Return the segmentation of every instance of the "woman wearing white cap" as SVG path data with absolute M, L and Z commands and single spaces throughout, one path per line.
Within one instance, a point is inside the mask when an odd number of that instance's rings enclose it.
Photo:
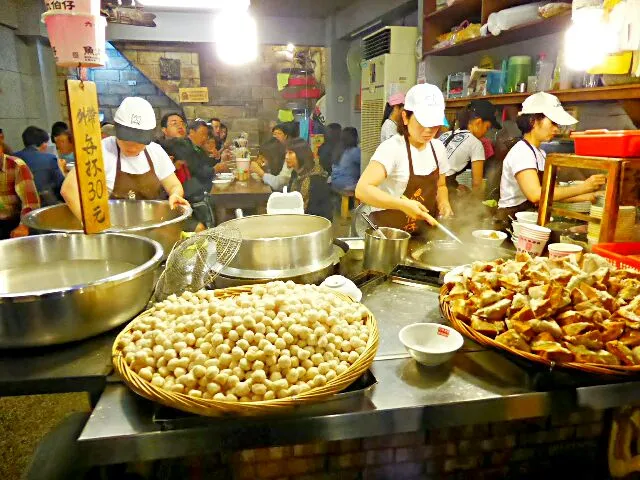
M 535 210 L 540 200 L 542 176 L 545 166 L 546 155 L 540 148 L 541 144 L 550 140 L 560 132 L 558 126 L 574 125 L 578 121 L 567 113 L 563 108 L 557 97 L 544 92 L 539 92 L 528 97 L 522 104 L 522 109 L 516 122 L 523 135 L 523 139 L 514 145 L 504 159 L 500 187 L 500 195 L 498 217 L 500 221 L 508 221 L 509 216 L 513 217 L 518 211 Z M 592 194 L 605 184 L 606 179 L 604 175 L 593 175 L 581 184 L 564 187 L 555 187 L 553 199 L 571 202 L 592 201 L 596 197 Z
M 142 199 L 147 200 L 168 198 L 171 208 L 181 205 L 190 205 L 184 198 L 183 188 L 175 173 L 175 168 L 171 160 L 161 146 L 152 142 L 156 126 L 156 118 L 151 104 L 142 97 L 128 97 L 123 100 L 114 117 L 115 127 L 115 136 L 102 139 L 103 156 L 107 187 L 111 198 L 126 199 Z M 61 192 L 68 206 L 77 217 L 81 217 L 80 202 L 76 174 L 70 174 L 65 180 Z
M 361 176 L 355 191 L 356 197 L 370 208 L 370 218 L 379 225 L 403 229 L 411 233 L 418 232 L 416 220 L 430 221 L 429 215 L 451 216 L 452 212 L 445 182 L 445 175 L 449 170 L 445 146 L 436 138 L 443 123 L 445 106 L 442 93 L 436 86 L 429 84 L 422 84 L 412 87 L 407 93 L 399 127 L 399 133 L 381 144 L 373 155 L 371 161 Z
M 402 112 L 405 100 L 405 93 L 399 92 L 390 96 L 386 105 L 383 117 L 383 122 L 381 126 L 381 143 L 392 137 L 398 133 L 398 126 L 402 121 Z

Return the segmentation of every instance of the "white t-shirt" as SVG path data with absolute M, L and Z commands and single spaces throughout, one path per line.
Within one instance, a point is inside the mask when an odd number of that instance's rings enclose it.
M 456 130 L 455 134 L 451 140 L 446 146 L 447 155 L 450 167 L 452 171 L 451 175 L 460 172 L 465 169 L 469 162 L 482 161 L 486 160 L 483 143 L 467 130 Z M 443 134 L 439 139 L 444 143 L 455 133 L 451 131 Z
M 170 176 L 175 170 L 173 163 L 168 155 L 160 145 L 152 142 L 146 148 L 152 162 L 156 176 L 161 181 Z M 107 185 L 109 192 L 113 191 L 115 181 L 117 164 L 117 148 L 116 137 L 112 136 L 102 140 L 103 155 Z M 143 150 L 137 157 L 127 157 L 121 154 L 121 168 L 122 172 L 134 174 L 143 174 L 149 171 L 149 166 Z
M 525 170 L 532 169 L 538 171 L 544 171 L 546 156 L 545 152 L 521 140 L 513 146 L 504 159 L 500 188 L 500 199 L 498 204 L 500 208 L 508 208 L 517 206 L 523 203 L 527 200 L 518 183 L 515 175 Z
M 381 190 L 397 198 L 401 197 L 406 189 L 410 174 L 409 163 L 404 136 L 397 134 L 379 145 L 371 159 L 383 165 L 386 171 L 387 177 L 379 186 Z M 421 151 L 411 145 L 412 162 L 415 174 L 423 176 L 429 175 L 438 167 L 441 174 L 445 174 L 449 170 L 445 147 L 438 139 L 430 140 L 437 155 L 437 164 L 430 145 L 426 144 Z M 371 207 L 371 211 L 382 210 L 379 208 Z
M 397 125 L 394 121 L 388 118 L 383 122 L 381 129 L 381 143 L 398 134 L 398 129 Z

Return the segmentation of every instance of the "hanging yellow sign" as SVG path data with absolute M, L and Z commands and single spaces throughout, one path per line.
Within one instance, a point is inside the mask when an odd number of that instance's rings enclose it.
M 67 80 L 67 92 L 69 100 L 70 118 L 74 137 L 76 165 L 75 171 L 79 188 L 84 229 L 87 234 L 98 233 L 111 227 L 109 207 L 109 195 L 105 175 L 101 143 L 101 135 L 96 84 L 92 82 L 76 80 Z
M 209 93 L 207 87 L 192 87 L 188 88 L 179 88 L 179 98 L 181 103 L 205 103 L 209 102 Z

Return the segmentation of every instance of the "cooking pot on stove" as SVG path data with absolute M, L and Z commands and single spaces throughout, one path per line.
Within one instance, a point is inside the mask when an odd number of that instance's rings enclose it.
M 444 240 L 428 241 L 426 244 L 415 249 L 411 253 L 411 258 L 414 264 L 423 268 L 427 268 L 436 271 L 445 272 L 449 271 L 458 266 L 472 263 L 476 261 L 491 261 L 501 258 L 509 259 L 514 257 L 514 251 L 503 248 L 499 248 L 474 244 L 459 244 L 453 241 Z
M 222 268 L 216 281 L 218 287 L 268 281 L 290 279 L 303 283 L 319 283 L 332 273 L 346 250 L 333 243 L 331 222 L 323 217 L 308 215 L 287 214 L 277 215 L 259 215 L 233 219 L 221 225 L 239 230 L 242 240 L 238 253 L 228 265 Z

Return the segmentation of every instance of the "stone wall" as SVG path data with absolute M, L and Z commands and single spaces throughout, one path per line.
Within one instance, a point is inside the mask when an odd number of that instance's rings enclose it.
M 28 125 L 34 125 L 49 131 L 52 123 L 59 114 L 59 110 L 50 107 L 47 96 L 48 92 L 46 87 L 51 84 L 55 85 L 55 78 L 50 83 L 46 77 L 48 70 L 54 71 L 53 58 L 50 47 L 38 39 L 18 36 L 14 28 L 0 24 L 0 127 L 4 131 L 7 144 L 14 150 L 22 149 L 21 133 Z M 50 94 L 54 97 L 55 91 L 55 86 Z M 40 62 L 51 62 L 50 66 Z M 53 107 L 57 106 L 54 100 Z
M 95 81 L 98 93 L 100 110 L 104 115 L 104 120 L 112 120 L 117 108 L 126 96 L 139 96 L 148 100 L 154 108 L 158 121 L 164 113 L 181 109 L 176 102 L 151 81 L 137 66 L 124 56 L 112 44 L 106 43 L 107 63 L 104 68 L 90 69 L 89 74 L 89 80 Z M 76 71 L 58 67 L 58 82 L 59 100 L 66 120 L 68 116 L 68 106 L 64 82 L 66 78 L 76 78 Z
M 287 47 L 281 46 L 262 46 L 257 61 L 243 66 L 229 66 L 220 62 L 215 52 L 214 44 L 169 44 L 121 42 L 115 44 L 122 54 L 169 97 L 178 103 L 178 88 L 183 87 L 207 86 L 209 90 L 209 103 L 188 103 L 181 105 L 188 119 L 202 118 L 208 120 L 213 117 L 219 117 L 229 128 L 230 138 L 242 131 L 249 133 L 251 143 L 255 145 L 265 140 L 270 134 L 269 124 L 277 119 L 278 109 L 285 107 L 287 102 L 281 98 L 276 86 L 276 74 L 283 67 L 291 66 L 290 61 L 281 52 Z M 181 79 L 172 81 L 160 79 L 160 58 L 171 58 L 181 60 Z M 325 48 L 316 48 L 311 50 L 321 59 L 319 69 L 325 73 Z M 321 72 L 323 84 L 327 78 Z

